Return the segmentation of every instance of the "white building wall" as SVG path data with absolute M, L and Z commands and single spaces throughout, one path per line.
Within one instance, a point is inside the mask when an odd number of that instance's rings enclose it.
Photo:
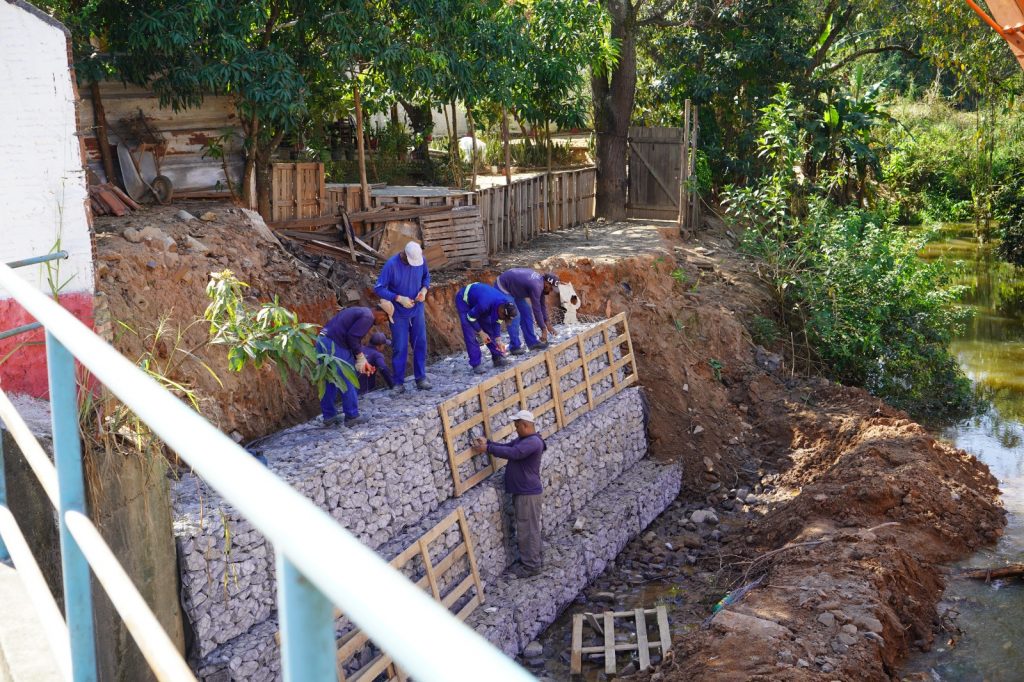
M 94 286 L 90 232 L 85 203 L 87 194 L 81 147 L 77 134 L 76 93 L 69 67 L 68 38 L 60 25 L 30 5 L 21 1 L 0 0 L 0 183 L 0 261 L 5 262 L 49 253 L 57 243 L 70 254 L 69 260 L 60 262 L 60 281 L 68 281 L 60 293 L 93 292 Z M 19 271 L 27 279 L 49 292 L 45 268 L 31 267 Z

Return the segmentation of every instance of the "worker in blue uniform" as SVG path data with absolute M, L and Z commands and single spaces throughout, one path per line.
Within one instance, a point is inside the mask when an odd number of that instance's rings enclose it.
M 499 367 L 506 365 L 505 346 L 500 340 L 501 322 L 510 323 L 516 316 L 517 310 L 511 298 L 494 287 L 478 282 L 473 282 L 460 289 L 455 295 L 455 305 L 460 318 L 461 327 L 471 367 L 476 374 L 483 374 L 486 370 L 481 363 L 480 343 L 484 343 L 491 353 L 493 365 Z
M 320 331 L 316 344 L 318 354 L 333 356 L 353 366 L 358 374 L 364 375 L 372 372 L 362 349 L 364 339 L 375 324 L 382 325 L 391 318 L 390 304 L 382 301 L 375 310 L 364 307 L 353 307 L 340 310 Z M 345 425 L 349 427 L 368 422 L 368 418 L 359 414 L 357 388 L 340 372 L 336 377 L 343 388 L 328 380 L 320 402 L 324 426 L 336 424 L 341 419 L 334 404 L 338 391 L 342 391 L 341 398 Z
M 393 355 L 392 360 L 395 392 L 405 393 L 405 375 L 410 339 L 413 351 L 413 367 L 416 387 L 422 391 L 433 388 L 426 375 L 427 342 L 424 304 L 430 285 L 430 275 L 419 243 L 412 241 L 406 245 L 405 249 L 387 260 L 379 276 L 374 291 L 381 299 L 391 302 L 395 305 L 394 321 L 391 326 Z
M 523 339 L 530 350 L 540 350 L 548 347 L 549 333 L 554 335 L 554 330 L 549 320 L 546 298 L 559 283 L 558 277 L 552 273 L 541 274 L 529 268 L 514 268 L 504 272 L 497 278 L 496 287 L 502 292 L 511 296 L 515 303 L 519 313 L 517 322 L 509 325 L 510 353 L 514 355 L 520 355 L 526 352 L 522 344 Z M 539 340 L 534 331 L 534 321 L 541 333 Z
M 388 388 L 393 388 L 394 384 L 387 361 L 383 353 L 384 349 L 388 347 L 388 340 L 383 333 L 377 332 L 371 335 L 368 345 L 363 346 L 363 352 L 370 366 L 374 368 L 374 372 L 360 376 L 360 395 L 376 389 L 378 376 Z

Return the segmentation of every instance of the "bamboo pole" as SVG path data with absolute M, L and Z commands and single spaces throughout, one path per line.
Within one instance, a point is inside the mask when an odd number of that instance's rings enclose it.
M 477 140 L 474 123 L 471 111 L 467 105 L 466 115 L 468 128 L 471 139 L 471 155 L 472 177 L 470 189 L 475 192 L 477 189 L 478 176 L 477 171 Z
M 694 105 L 693 110 L 692 132 L 691 141 L 691 149 L 689 154 L 690 170 L 690 177 L 694 179 L 696 170 L 696 158 L 698 145 L 699 131 L 699 124 L 698 107 Z M 700 215 L 700 198 L 696 187 L 691 182 L 690 195 L 692 203 L 692 218 L 689 223 L 695 231 L 699 229 Z

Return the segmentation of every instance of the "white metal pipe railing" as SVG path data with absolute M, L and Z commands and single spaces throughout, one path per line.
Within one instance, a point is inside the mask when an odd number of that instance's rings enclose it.
M 69 529 L 89 563 L 95 576 L 103 587 L 152 670 L 160 682 L 181 682 L 196 681 L 192 671 L 182 658 L 174 644 L 100 534 L 91 521 L 80 512 L 70 511 L 64 515 Z
M 70 652 L 68 646 L 68 629 L 39 567 L 12 513 L 6 506 L 0 505 L 0 533 L 30 600 L 38 615 L 50 647 L 62 676 L 67 680 L 71 678 Z M 5 617 L 13 615 L 8 613 Z
M 16 442 L 54 508 L 58 508 L 57 477 L 56 468 L 33 434 L 31 430 L 4 391 L 0 390 L 0 417 Z
M 185 462 L 256 527 L 313 585 L 415 678 L 424 682 L 479 682 L 483 677 L 494 682 L 535 679 L 447 611 L 319 508 L 255 460 L 249 454 L 108 345 L 71 314 L 15 274 L 10 268 L 0 263 L 0 286 L 5 289 L 101 382 L 151 428 Z

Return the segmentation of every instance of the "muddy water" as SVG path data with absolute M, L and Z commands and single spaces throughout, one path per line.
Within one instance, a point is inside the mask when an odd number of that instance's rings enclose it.
M 1024 273 L 1015 273 L 1012 267 L 998 261 L 989 245 L 982 245 L 974 238 L 972 225 L 950 225 L 943 228 L 942 237 L 925 248 L 924 257 L 959 263 L 963 268 L 960 282 L 969 288 L 964 302 L 973 308 L 976 315 L 963 336 L 955 341 L 952 349 L 979 392 L 991 402 L 984 414 L 943 429 L 943 436 L 984 461 L 1000 481 L 1009 521 L 1004 536 L 995 547 L 978 553 L 959 567 L 977 567 L 1024 562 Z M 948 632 L 937 638 L 933 651 L 914 657 L 903 669 L 904 674 L 919 672 L 934 680 L 986 680 L 994 682 L 1024 679 L 1024 583 L 1016 581 L 996 582 L 990 585 L 970 580 L 950 580 L 940 611 L 949 609 Z

